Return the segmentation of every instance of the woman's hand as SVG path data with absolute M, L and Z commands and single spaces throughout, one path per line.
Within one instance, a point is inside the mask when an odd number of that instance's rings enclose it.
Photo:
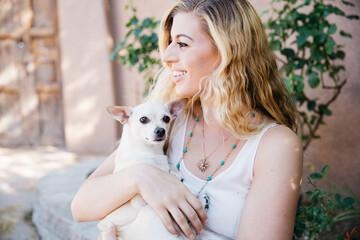
M 174 234 L 178 234 L 173 223 L 173 218 L 181 229 L 189 239 L 194 239 L 194 234 L 188 222 L 188 219 L 198 234 L 202 234 L 203 230 L 202 222 L 206 224 L 207 222 L 207 215 L 201 203 L 194 194 L 189 191 L 185 185 L 174 176 L 154 167 L 144 164 L 138 164 L 137 181 L 138 191 L 148 205 L 153 208 L 160 217 L 169 231 Z

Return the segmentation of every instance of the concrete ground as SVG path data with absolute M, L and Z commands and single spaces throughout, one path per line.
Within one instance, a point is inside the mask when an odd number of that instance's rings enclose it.
M 17 149 L 0 148 L 0 240 L 24 240 L 39 239 L 36 230 L 31 223 L 32 206 L 35 199 L 35 191 L 38 180 L 53 171 L 76 164 L 77 163 L 105 156 L 105 154 L 77 154 L 53 147 L 41 147 L 34 149 L 17 148 Z

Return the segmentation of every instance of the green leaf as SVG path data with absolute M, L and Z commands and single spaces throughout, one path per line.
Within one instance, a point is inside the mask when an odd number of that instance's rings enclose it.
M 284 49 L 280 52 L 288 58 L 288 59 L 293 60 L 295 58 L 295 54 L 294 50 L 289 48 L 286 48 Z
M 322 174 L 318 173 L 311 173 L 310 176 L 310 178 L 315 179 L 320 179 L 324 176 Z
M 149 36 L 145 35 L 144 35 L 142 36 L 141 36 L 139 40 L 142 45 L 144 46 L 148 44 L 149 42 Z
M 342 51 L 340 50 L 336 52 L 337 57 L 343 60 L 344 60 L 345 56 L 345 53 Z
M 335 24 L 331 24 L 328 29 L 327 34 L 329 34 L 330 35 L 335 33 L 337 29 L 337 26 Z
M 320 82 L 319 77 L 317 72 L 312 72 L 309 77 L 308 81 L 311 88 L 314 88 L 318 86 Z
M 327 37 L 323 32 L 318 32 L 320 33 L 316 33 L 313 37 L 314 37 L 314 42 L 318 44 L 322 44 L 324 41 L 325 43 L 325 41 Z
M 313 194 L 313 192 L 311 191 L 307 191 L 306 194 L 308 196 L 312 196 Z
M 343 204 L 350 205 L 356 201 L 351 197 L 346 197 L 345 199 L 344 197 Z
M 318 106 L 319 111 L 325 115 L 331 116 L 332 114 L 331 110 L 330 110 L 326 107 L 327 106 L 322 104 Z
M 261 11 L 259 17 L 260 15 L 260 18 L 264 15 L 269 12 L 268 10 L 265 10 Z
M 342 0 L 342 4 L 343 2 L 346 6 L 347 5 L 354 7 L 355 5 L 352 3 L 344 0 Z
M 130 24 L 136 26 L 138 25 L 138 20 L 136 16 L 133 16 L 130 20 Z
M 141 72 L 145 69 L 143 64 L 139 64 L 138 69 L 139 72 Z
M 305 0 L 305 5 L 310 5 L 311 1 L 312 0 Z
M 136 56 L 132 56 L 130 59 L 130 63 L 132 66 L 136 64 L 139 60 L 140 59 Z
M 143 29 L 142 27 L 138 27 L 140 28 L 136 28 L 134 31 L 134 35 L 136 36 L 139 36 L 141 32 Z
M 340 30 L 340 35 L 344 37 L 351 38 L 352 38 L 352 35 L 343 31 L 344 30 Z
M 311 125 L 314 125 L 315 121 L 317 118 L 317 116 L 313 115 L 312 116 L 310 122 Z
M 270 46 L 271 50 L 276 51 L 276 50 L 280 51 L 282 46 L 281 42 L 278 40 L 273 40 L 275 41 L 270 41 Z
M 345 16 L 345 14 L 342 10 L 337 7 L 333 7 L 333 11 L 336 15 Z
M 315 61 L 319 61 L 323 59 L 324 58 L 323 54 L 319 48 L 315 45 L 314 44 L 311 48 L 310 53 L 311 51 L 311 59 Z
M 331 165 L 327 165 L 323 167 L 321 171 L 323 175 L 327 172 L 330 166 Z
M 304 77 L 300 75 L 294 75 L 294 80 L 297 81 L 303 81 Z
M 298 92 L 302 92 L 304 88 L 304 83 L 302 80 L 301 83 L 300 81 L 298 85 L 296 85 L 296 91 Z
M 151 18 L 145 18 L 142 23 L 143 26 L 147 28 L 151 26 L 151 22 L 153 22 L 149 19 Z
M 305 35 L 301 34 L 298 36 L 297 35 L 296 42 L 298 46 L 299 47 L 304 46 L 307 41 L 307 37 Z
M 315 67 L 318 71 L 322 73 L 326 71 L 324 69 L 324 64 L 318 63 L 315 65 Z
M 325 49 L 327 54 L 331 54 L 334 50 L 336 43 L 334 40 L 330 39 L 328 39 L 325 44 Z
M 336 202 L 341 203 L 341 195 L 339 193 L 335 193 L 334 198 L 336 201 Z
M 152 33 L 151 37 L 151 41 L 154 43 L 157 43 L 158 42 L 158 38 L 157 34 L 153 33 Z
M 312 101 L 308 101 L 307 104 L 308 111 L 309 110 L 311 111 L 314 110 L 316 106 L 316 102 L 311 100 Z
M 349 16 L 345 16 L 349 19 L 354 19 L 359 20 L 359 16 L 355 15 L 347 15 Z

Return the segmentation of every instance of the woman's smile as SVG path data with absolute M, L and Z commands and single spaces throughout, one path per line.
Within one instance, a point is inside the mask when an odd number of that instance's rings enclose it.
M 176 83 L 180 81 L 182 81 L 180 80 L 184 77 L 186 77 L 187 72 L 185 71 L 181 71 L 173 70 L 172 75 L 173 77 L 173 81 Z

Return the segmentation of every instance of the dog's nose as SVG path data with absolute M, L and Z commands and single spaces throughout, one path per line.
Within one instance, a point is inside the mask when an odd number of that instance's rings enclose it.
M 163 128 L 156 128 L 155 130 L 155 134 L 159 137 L 163 137 L 165 134 L 165 129 Z

